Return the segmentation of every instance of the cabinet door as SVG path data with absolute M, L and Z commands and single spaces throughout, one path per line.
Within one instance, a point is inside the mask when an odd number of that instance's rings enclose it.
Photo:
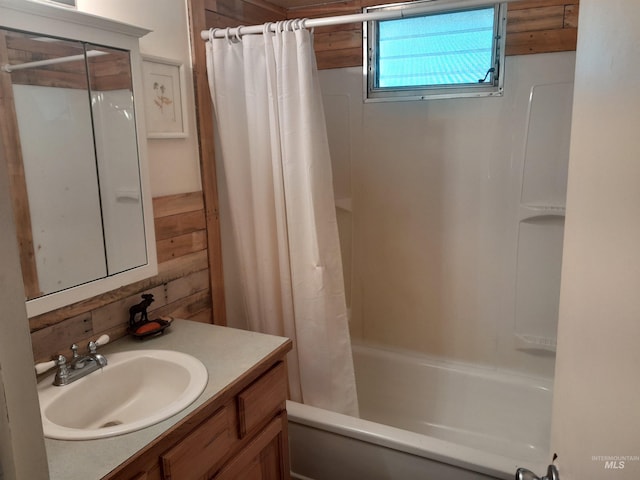
M 213 480 L 236 480 L 240 478 L 244 480 L 289 480 L 290 476 L 288 455 L 287 422 L 286 412 L 284 412 L 275 418 L 249 443 L 245 449 L 234 458 L 215 476 Z
M 221 464 L 224 458 L 231 449 L 236 439 L 231 409 L 225 406 L 220 409 L 213 415 L 190 433 L 187 437 L 161 456 L 163 468 L 164 480 L 188 480 L 204 478 L 207 473 Z

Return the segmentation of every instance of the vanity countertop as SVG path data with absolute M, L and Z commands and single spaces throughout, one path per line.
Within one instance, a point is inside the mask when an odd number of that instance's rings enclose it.
M 108 359 L 109 353 L 130 350 L 153 349 L 163 349 L 179 351 L 192 355 L 202 361 L 208 371 L 208 383 L 203 393 L 187 408 L 166 420 L 141 430 L 118 436 L 96 440 L 66 441 L 45 439 L 51 480 L 85 480 L 100 479 L 136 453 L 203 404 L 216 396 L 254 366 L 276 351 L 288 348 L 289 339 L 225 327 L 176 319 L 163 335 L 142 341 L 126 337 L 104 347 L 100 350 Z

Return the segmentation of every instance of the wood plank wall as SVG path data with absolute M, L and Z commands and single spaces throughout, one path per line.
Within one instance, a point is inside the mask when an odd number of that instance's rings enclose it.
M 577 24 L 579 0 L 529 0 L 509 4 L 507 22 L 506 55 L 517 55 L 575 50 L 577 37 Z M 317 60 L 319 69 L 337 68 L 362 65 L 362 31 L 361 24 L 350 24 L 316 28 L 314 41 Z M 389 3 L 377 0 L 349 0 L 344 2 L 332 3 L 310 7 L 293 8 L 287 11 L 288 18 L 309 18 L 358 13 L 365 7 Z
M 77 60 L 14 71 L 11 75 L 12 84 L 19 84 L 63 88 L 87 89 L 89 81 L 93 91 L 102 91 L 122 89 L 131 89 L 130 61 L 128 52 L 109 48 L 89 45 L 87 49 L 110 53 L 107 55 L 88 57 L 89 73 L 88 77 L 84 60 Z M 80 55 L 84 53 L 83 45 L 79 42 L 70 41 L 44 42 L 40 41 L 34 35 L 17 32 L 6 32 L 4 45 L 6 49 L 7 63 L 15 65 L 37 61 Z
M 579 0 L 531 0 L 511 4 L 508 11 L 507 24 L 506 55 L 518 55 L 565 51 L 572 51 L 576 50 L 579 6 Z
M 27 298 L 32 298 L 38 295 L 40 291 L 36 265 L 27 188 L 21 145 L 19 139 L 18 123 L 13 92 L 11 74 L 4 72 L 0 72 L 0 111 L 1 115 L 0 128 L 0 136 L 2 140 L 0 150 L 0 161 L 6 162 L 9 174 L 9 188 L 10 188 L 17 234 L 21 266 Z M 7 32 L 0 30 L 0 64 L 7 64 L 10 60 L 7 45 Z
M 264 0 L 204 0 L 203 4 L 205 13 L 206 28 L 210 28 L 214 27 L 218 28 L 235 27 L 239 25 L 251 25 L 286 19 L 287 17 L 287 11 L 283 8 L 270 3 Z
M 183 194 L 160 197 L 153 199 L 159 272 L 157 276 L 121 288 L 30 319 L 30 324 L 34 358 L 36 362 L 49 360 L 54 355 L 59 353 L 69 356 L 69 345 L 76 342 L 84 351 L 88 342 L 106 332 L 114 340 L 126 335 L 129 307 L 139 302 L 141 293 L 152 293 L 156 299 L 149 309 L 150 318 L 166 315 L 212 324 L 212 306 L 209 276 L 204 206 L 202 191 Z

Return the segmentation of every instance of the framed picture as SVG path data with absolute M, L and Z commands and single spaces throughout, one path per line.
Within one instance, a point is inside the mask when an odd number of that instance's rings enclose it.
M 185 97 L 184 65 L 179 62 L 162 58 L 143 55 L 143 81 L 145 112 L 148 138 L 183 138 L 187 136 L 186 120 L 184 115 Z

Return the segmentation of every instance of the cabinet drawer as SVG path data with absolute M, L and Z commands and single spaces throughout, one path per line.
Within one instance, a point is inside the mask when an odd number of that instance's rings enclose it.
M 163 469 L 164 480 L 188 480 L 202 478 L 208 471 L 216 466 L 230 450 L 236 439 L 233 426 L 233 413 L 231 409 L 225 406 L 201 424 L 185 439 L 161 456 Z
M 268 372 L 238 395 L 237 399 L 238 411 L 239 435 L 241 439 L 255 427 L 262 423 L 264 423 L 283 408 L 287 393 L 287 382 L 286 369 L 284 363 L 280 362 Z

